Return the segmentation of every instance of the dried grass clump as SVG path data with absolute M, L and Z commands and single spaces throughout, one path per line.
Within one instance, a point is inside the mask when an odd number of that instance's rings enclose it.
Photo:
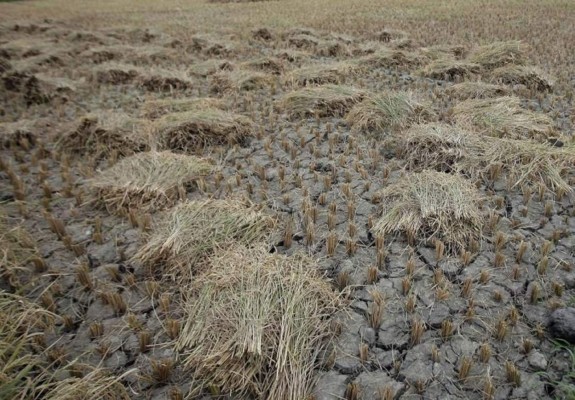
M 403 31 L 399 30 L 391 29 L 384 29 L 381 31 L 376 33 L 374 38 L 379 41 L 384 42 L 390 42 L 394 40 L 396 40 L 407 39 L 408 37 L 407 33 Z
M 45 382 L 46 377 L 42 375 L 45 367 L 44 358 L 33 350 L 35 343 L 34 337 L 54 326 L 56 316 L 21 296 L 0 290 L 0 399 L 29 399 L 38 398 L 40 391 L 36 389 Z
M 382 200 L 383 207 L 382 216 L 375 223 L 373 229 L 374 233 L 384 235 L 401 232 L 416 240 L 431 244 L 436 239 L 441 240 L 452 253 L 457 254 L 464 250 L 471 241 L 479 239 L 484 219 L 479 211 L 480 196 L 476 188 L 468 181 L 460 176 L 432 171 L 407 174 L 399 181 L 381 190 L 378 194 Z
M 547 115 L 523 109 L 519 98 L 510 96 L 491 99 L 474 99 L 466 100 L 454 106 L 453 111 L 453 115 L 456 122 L 464 126 L 469 126 L 481 133 L 490 136 L 511 138 L 518 139 L 523 138 L 546 137 L 552 132 L 554 124 L 553 120 Z
M 93 70 L 95 81 L 102 84 L 108 84 L 115 85 L 128 84 L 134 82 L 139 76 L 143 75 L 142 69 L 133 65 L 114 62 L 108 62 L 97 65 Z
M 31 271 L 26 267 L 36 258 L 38 258 L 38 253 L 35 242 L 24 228 L 17 226 L 11 226 L 5 216 L 0 213 L 0 278 L 14 288 L 20 288 L 29 280 Z
M 88 373 L 81 377 L 71 377 L 56 381 L 49 386 L 49 391 L 43 398 L 47 400 L 66 400 L 89 399 L 116 400 L 130 400 L 131 398 L 128 389 L 120 382 L 127 376 L 137 371 L 137 369 L 129 370 L 118 376 L 113 374 L 102 368 L 94 368 Z
M 458 164 L 457 169 L 475 178 L 481 178 L 486 181 L 490 180 L 494 170 L 501 169 L 500 175 L 512 182 L 512 188 L 519 188 L 524 184 L 530 184 L 534 187 L 543 187 L 554 194 L 560 191 L 564 193 L 573 193 L 574 188 L 568 183 L 572 168 L 575 163 L 575 146 L 572 144 L 559 148 L 527 140 L 499 139 L 480 140 L 474 142 L 468 141 L 466 144 L 468 155 L 462 158 Z
M 360 65 L 373 68 L 409 67 L 420 64 L 422 62 L 422 58 L 414 53 L 400 50 L 385 48 L 381 48 L 373 52 L 373 53 L 363 57 L 359 61 Z
M 420 72 L 423 76 L 435 79 L 453 80 L 457 78 L 463 78 L 468 77 L 479 72 L 481 67 L 477 64 L 459 60 L 446 58 L 439 58 L 422 68 Z
M 505 96 L 509 94 L 509 89 L 505 86 L 477 81 L 473 82 L 469 81 L 456 84 L 446 88 L 445 92 L 449 97 L 461 100 L 474 99 L 482 99 Z
M 365 95 L 364 91 L 351 87 L 339 85 L 326 85 L 316 87 L 304 88 L 291 92 L 284 96 L 280 104 L 280 108 L 286 111 L 290 117 L 323 116 L 342 116 L 355 104 L 362 100 Z
M 520 84 L 532 89 L 542 91 L 547 91 L 552 89 L 553 83 L 551 79 L 541 70 L 535 67 L 516 65 L 508 65 L 496 69 L 491 72 L 490 77 L 492 82 L 513 85 Z
M 246 91 L 262 89 L 266 88 L 272 85 L 273 81 L 272 77 L 266 73 L 247 70 L 236 69 L 232 71 L 219 72 L 213 75 L 211 85 L 212 90 L 219 93 L 232 92 Z
M 413 126 L 403 135 L 397 138 L 398 149 L 408 163 L 410 170 L 417 171 L 428 169 L 439 171 L 460 173 L 475 180 L 480 179 L 489 182 L 500 177 L 510 180 L 512 188 L 519 188 L 526 184 L 535 188 L 544 187 L 551 192 L 561 191 L 565 193 L 572 193 L 573 189 L 568 183 L 571 166 L 575 163 L 575 151 L 572 144 L 561 148 L 524 140 L 485 138 L 469 132 L 463 128 L 445 124 L 434 123 Z M 499 171 L 495 177 L 493 171 Z
M 306 33 L 302 33 L 298 34 L 291 35 L 288 39 L 288 45 L 301 49 L 312 49 L 316 47 L 320 43 L 320 39 L 310 34 Z
M 351 62 L 339 62 L 337 63 L 316 65 L 303 67 L 289 72 L 285 76 L 282 83 L 292 86 L 300 87 L 304 86 L 326 84 L 330 83 L 333 84 L 341 83 L 347 77 L 356 72 L 360 66 L 355 63 Z
M 190 89 L 194 87 L 194 84 L 184 72 L 156 68 L 152 68 L 139 76 L 136 82 L 137 85 L 149 91 L 161 91 L 184 90 Z
M 235 42 L 229 38 L 214 37 L 211 35 L 196 35 L 190 39 L 190 44 L 186 50 L 197 52 L 201 52 L 209 56 L 230 56 L 235 53 L 241 52 L 241 46 L 239 43 Z
M 234 67 L 232 63 L 226 60 L 216 59 L 211 59 L 192 65 L 189 70 L 189 73 L 193 75 L 204 77 L 215 74 L 220 71 L 230 71 L 234 69 Z
M 428 169 L 444 172 L 450 172 L 457 168 L 456 165 L 461 159 L 467 156 L 470 143 L 475 140 L 481 140 L 478 136 L 469 133 L 459 127 L 440 123 L 430 123 L 426 124 L 418 124 L 411 127 L 398 138 L 401 155 L 407 160 L 410 171 L 420 171 Z
M 190 369 L 197 380 L 211 383 L 221 389 L 223 393 L 232 393 L 242 398 L 291 399 L 306 399 L 313 387 L 313 377 L 318 357 L 330 335 L 329 317 L 335 313 L 339 300 L 328 283 L 317 274 L 317 266 L 315 260 L 303 255 L 286 256 L 278 254 L 271 254 L 263 247 L 252 249 L 236 247 L 214 259 L 212 264 L 216 267 L 193 283 L 191 290 L 195 295 L 190 297 L 184 306 L 186 320 L 177 346 L 183 357 L 185 366 Z
M 281 59 L 273 57 L 262 57 L 252 60 L 248 61 L 243 64 L 246 68 L 258 70 L 276 75 L 280 75 L 285 69 L 284 63 Z
M 170 98 L 155 100 L 151 100 L 144 103 L 142 107 L 143 116 L 150 119 L 156 119 L 167 114 L 184 112 L 196 109 L 214 108 L 221 109 L 225 109 L 226 105 L 224 100 L 219 98 L 205 97 L 207 98 L 188 98 L 176 99 Z
M 412 92 L 392 91 L 387 91 L 379 94 L 370 96 L 354 106 L 349 113 L 346 118 L 348 122 L 355 130 L 377 134 L 396 131 L 400 129 L 404 128 L 413 123 L 424 121 L 432 117 L 433 113 L 430 109 L 428 104 L 421 100 Z
M 260 211 L 256 207 L 232 200 L 207 200 L 203 201 L 188 201 L 180 204 L 165 215 L 155 228 L 146 244 L 140 248 L 134 258 L 150 266 L 166 265 L 168 269 L 167 273 L 174 278 L 189 278 L 208 263 L 208 257 L 236 243 L 240 243 L 248 246 L 254 243 L 265 240 L 274 224 L 274 220 Z M 215 264 L 216 270 L 222 266 Z
M 212 165 L 205 160 L 194 156 L 176 154 L 167 151 L 163 152 L 149 152 L 141 153 L 122 159 L 112 167 L 103 171 L 87 183 L 96 191 L 97 197 L 106 207 L 111 212 L 123 214 L 126 210 L 133 209 L 145 212 L 155 211 L 167 208 L 176 204 L 179 198 L 179 188 L 193 183 L 197 180 L 209 174 L 213 169 Z
M 247 117 L 214 108 L 198 108 L 183 112 L 167 114 L 154 122 L 154 128 L 157 136 L 162 146 L 175 151 L 190 152 L 198 152 L 208 146 L 223 145 L 244 144 L 248 138 L 254 135 L 255 125 L 252 120 Z
M 325 57 L 338 57 L 347 56 L 351 54 L 350 50 L 346 44 L 336 40 L 321 40 L 318 44 L 315 49 L 315 54 Z
M 133 118 L 123 113 L 104 112 L 97 114 L 92 114 L 84 117 L 79 120 L 77 128 L 63 135 L 56 143 L 56 148 L 75 157 L 91 156 L 96 159 L 121 156 L 126 156 L 149 149 L 149 139 L 145 134 L 145 121 Z
M 28 149 L 32 147 L 36 144 L 37 140 L 36 134 L 33 131 L 33 121 L 29 120 L 21 120 L 14 122 L 8 122 L 0 123 L 0 149 L 9 149 L 15 147 L 19 147 L 24 149 Z
M 431 60 L 442 59 L 449 57 L 454 57 L 457 59 L 461 59 L 466 55 L 466 51 L 465 47 L 458 45 L 434 45 L 436 46 L 424 47 L 419 50 L 422 55 Z
M 525 45 L 519 41 L 507 41 L 505 42 L 496 42 L 491 44 L 480 46 L 474 49 L 468 57 L 468 61 L 486 68 L 495 68 L 510 64 L 524 64 L 526 60 L 526 45 Z

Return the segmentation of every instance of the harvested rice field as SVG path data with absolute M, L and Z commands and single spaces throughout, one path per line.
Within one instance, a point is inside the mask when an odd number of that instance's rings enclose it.
M 566 0 L 452 0 L 278 0 L 274 1 L 210 0 L 109 0 L 86 2 L 31 0 L 0 2 L 0 400 L 377 400 L 416 399 L 505 400 L 575 399 L 575 54 L 573 50 L 575 2 Z

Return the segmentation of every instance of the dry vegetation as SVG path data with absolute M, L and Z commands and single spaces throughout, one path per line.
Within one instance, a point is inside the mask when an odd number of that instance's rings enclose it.
M 521 1 L 323 0 L 256 1 L 163 0 L 77 2 L 32 0 L 0 3 L 0 399 L 152 399 L 333 400 L 439 398 L 485 399 L 573 398 L 573 342 L 557 347 L 557 339 L 573 340 L 574 325 L 562 325 L 559 316 L 572 312 L 575 296 L 574 214 L 575 186 L 573 25 L 575 4 L 566 0 Z

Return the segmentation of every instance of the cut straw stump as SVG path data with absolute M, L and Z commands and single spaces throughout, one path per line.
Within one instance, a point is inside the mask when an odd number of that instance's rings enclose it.
M 198 278 L 192 285 L 189 292 L 194 293 L 184 305 L 185 319 L 177 345 L 185 365 L 197 380 L 212 383 L 224 393 L 233 393 L 242 398 L 293 399 L 306 399 L 313 388 L 313 377 L 318 357 L 329 335 L 329 316 L 335 312 L 338 304 L 338 298 L 328 283 L 318 275 L 316 261 L 304 255 L 287 256 L 276 254 L 270 254 L 265 246 L 251 249 L 238 246 L 218 255 L 212 262 L 215 267 L 209 273 Z
M 207 160 L 192 156 L 175 154 L 170 152 L 146 152 L 125 158 L 110 168 L 102 172 L 87 183 L 95 190 L 97 199 L 103 203 L 109 212 L 123 214 L 128 210 L 133 209 L 144 212 L 150 212 L 168 208 L 176 204 L 180 196 L 180 188 L 188 186 L 212 172 L 213 167 Z
M 471 241 L 480 239 L 483 218 L 478 209 L 480 196 L 476 188 L 468 181 L 462 177 L 433 171 L 407 174 L 402 180 L 383 189 L 378 194 L 382 201 L 382 216 L 375 222 L 373 230 L 376 235 L 384 235 L 404 233 L 418 241 L 431 244 L 435 239 L 441 240 L 449 251 L 458 255 Z
M 201 152 L 206 146 L 245 144 L 248 138 L 255 134 L 256 127 L 252 120 L 247 117 L 213 108 L 199 108 L 184 112 L 167 114 L 154 122 L 154 129 L 161 144 L 164 148 L 186 153 Z
M 365 95 L 364 91 L 347 86 L 335 85 L 326 85 L 317 87 L 300 89 L 286 94 L 279 105 L 279 108 L 285 110 L 291 118 L 306 117 L 310 117 L 343 116 L 353 105 L 358 103 Z
M 414 123 L 426 121 L 433 116 L 433 112 L 429 109 L 429 105 L 417 98 L 417 96 L 410 92 L 390 91 L 367 97 L 353 107 L 346 118 L 347 122 L 351 125 L 354 130 L 373 134 L 378 136 L 395 132 L 408 126 Z
M 168 267 L 168 273 L 174 277 L 181 277 L 188 278 L 196 271 L 206 265 L 208 257 L 234 243 L 249 245 L 265 239 L 269 234 L 275 221 L 252 206 L 243 204 L 237 201 L 208 200 L 182 202 L 162 218 L 155 228 L 146 244 L 136 253 L 135 259 L 146 265 L 153 266 L 163 264 Z
M 526 138 L 543 139 L 548 137 L 553 131 L 554 123 L 552 119 L 547 115 L 523 109 L 521 106 L 521 100 L 516 97 L 507 96 L 491 99 L 474 99 L 466 100 L 454 106 L 453 111 L 454 120 L 459 124 L 470 128 L 488 136 L 503 137 L 514 139 L 522 139 Z

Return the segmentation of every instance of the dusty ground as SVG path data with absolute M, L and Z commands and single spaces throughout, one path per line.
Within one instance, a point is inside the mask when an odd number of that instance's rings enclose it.
M 2 272 L 1 290 L 22 294 L 59 316 L 54 329 L 46 332 L 43 346 L 54 367 L 73 361 L 78 365 L 101 366 L 120 378 L 133 399 L 196 398 L 221 398 L 226 388 L 196 388 L 173 348 L 182 320 L 180 288 L 132 259 L 161 215 L 157 210 L 136 211 L 132 216 L 119 217 L 102 208 L 88 181 L 129 154 L 165 145 L 154 140 L 154 125 L 162 113 L 150 105 L 155 100 L 213 98 L 211 106 L 249 118 L 253 136 L 237 144 L 209 145 L 200 151 L 217 169 L 184 195 L 189 199 L 247 198 L 279 222 L 266 243 L 273 252 L 290 255 L 303 252 L 319 260 L 320 272 L 344 298 L 346 307 L 332 317 L 337 335 L 317 360 L 316 383 L 309 391 L 312 399 L 494 398 L 498 399 L 573 398 L 573 360 L 567 348 L 558 346 L 548 327 L 551 311 L 573 305 L 575 292 L 574 217 L 572 193 L 563 194 L 529 183 L 511 189 L 506 174 L 489 181 L 476 179 L 484 224 L 480 240 L 469 248 L 468 259 L 421 240 L 412 243 L 401 233 L 385 236 L 380 243 L 371 229 L 382 213 L 378 192 L 417 169 L 393 140 L 417 122 L 455 123 L 453 107 L 462 101 L 449 89 L 458 82 L 492 79 L 483 69 L 426 75 L 424 67 L 432 63 L 430 44 L 462 45 L 435 49 L 452 61 L 464 59 L 473 49 L 473 42 L 526 37 L 528 65 L 535 65 L 554 78 L 552 89 L 518 83 L 502 85 L 507 95 L 519 96 L 523 108 L 550 117 L 553 132 L 572 153 L 574 60 L 566 45 L 571 32 L 557 21 L 575 12 L 568 2 L 552 2 L 526 8 L 513 2 L 493 2 L 494 16 L 475 13 L 471 6 L 409 2 L 403 9 L 393 2 L 389 5 L 395 29 L 383 30 L 370 14 L 371 6 L 361 2 L 353 21 L 366 20 L 361 28 L 314 2 L 307 18 L 296 11 L 301 4 L 286 6 L 285 20 L 273 10 L 280 2 L 256 4 L 201 4 L 196 13 L 178 4 L 153 2 L 129 13 L 118 3 L 91 19 L 80 12 L 34 3 L 0 5 L 6 17 L 0 26 L 0 130 L 2 166 L 0 188 L 5 225 L 22 228 L 33 238 L 36 261 Z M 428 107 L 425 114 L 379 136 L 353 127 L 345 117 L 350 107 L 291 114 L 285 96 L 303 88 L 337 83 L 371 94 L 391 90 L 414 91 Z M 81 136 L 94 128 L 128 137 L 144 134 L 141 145 L 108 153 L 58 144 L 64 136 L 76 131 Z M 382 50 L 390 50 L 386 59 L 366 68 L 368 57 Z M 157 363 L 169 364 L 167 376 L 159 375 Z M 566 170 L 563 178 L 573 186 L 573 170 Z M 54 221 L 62 221 L 66 234 L 60 235 Z M 308 66 L 319 67 L 319 74 L 304 69 Z M 182 35 L 182 25 L 195 27 Z M 476 27 L 464 37 L 466 26 Z M 121 125 L 129 116 L 135 121 Z

